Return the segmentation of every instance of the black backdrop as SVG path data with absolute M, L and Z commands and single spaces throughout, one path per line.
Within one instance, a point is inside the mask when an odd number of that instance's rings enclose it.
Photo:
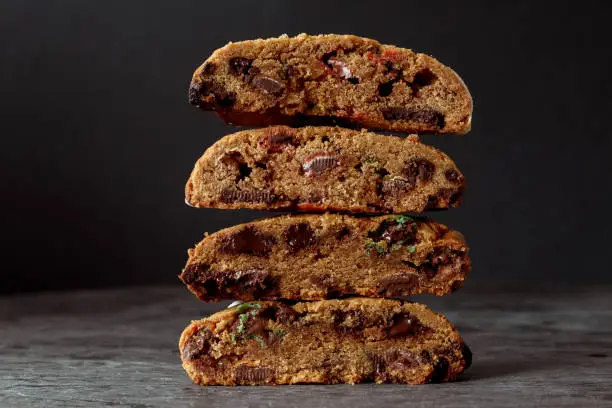
M 502 282 L 612 282 L 609 264 L 611 237 L 609 215 L 612 165 L 609 159 L 612 145 L 608 123 L 611 113 L 610 7 L 586 1 L 572 3 L 421 1 L 225 1 L 151 1 L 16 0 L 0 2 L 0 75 L 2 223 L 2 292 L 151 283 L 175 283 L 186 258 L 185 251 L 207 232 L 264 215 L 260 212 L 191 209 L 183 204 L 183 186 L 195 159 L 219 137 L 233 130 L 213 115 L 188 106 L 185 93 L 193 70 L 215 49 L 228 41 L 300 33 L 352 33 L 428 53 L 454 68 L 468 84 L 476 102 L 472 130 L 467 136 L 428 136 L 423 139 L 449 153 L 467 177 L 468 189 L 462 208 L 432 215 L 464 233 L 472 249 L 474 267 L 468 285 Z

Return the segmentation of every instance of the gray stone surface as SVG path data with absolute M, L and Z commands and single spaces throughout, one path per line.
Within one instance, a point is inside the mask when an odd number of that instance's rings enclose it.
M 188 322 L 228 304 L 205 304 L 196 300 L 181 287 L 167 288 L 125 289 L 13 296 L 0 298 L 0 407 L 84 407 L 107 406 L 143 407 L 240 407 L 263 406 L 304 407 L 348 406 L 353 408 L 369 406 L 456 407 L 612 407 L 612 288 L 588 288 L 526 293 L 514 291 L 465 289 L 446 297 L 418 297 L 436 311 L 443 312 L 455 323 L 474 352 L 474 365 L 457 383 L 417 386 L 364 384 L 352 386 L 204 387 L 193 385 L 182 370 L 177 351 L 177 338 Z

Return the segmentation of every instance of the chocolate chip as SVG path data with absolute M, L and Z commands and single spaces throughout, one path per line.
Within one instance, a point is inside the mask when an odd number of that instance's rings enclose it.
M 186 342 L 183 348 L 182 353 L 182 360 L 187 361 L 193 360 L 205 354 L 207 354 L 210 349 L 210 342 L 214 337 L 212 333 L 209 329 L 205 328 L 200 328 L 197 332 L 191 335 Z
M 237 384 L 249 385 L 253 384 L 253 385 L 269 383 L 273 382 L 274 378 L 274 370 L 270 368 L 266 367 L 251 367 L 242 365 L 235 368 L 234 378 Z
M 263 256 L 268 255 L 272 248 L 276 243 L 276 239 L 271 235 L 265 234 L 258 230 L 252 226 L 247 226 L 235 233 L 227 235 L 221 239 L 220 250 L 222 252 L 233 254 L 248 254 L 256 256 Z
M 294 128 L 283 126 L 273 127 L 266 129 L 265 133 L 259 138 L 259 143 L 270 152 L 281 152 L 284 148 L 292 145 L 296 146 L 300 144 L 295 140 L 296 132 Z
M 383 220 L 376 230 L 368 232 L 368 238 L 371 238 L 375 242 L 383 240 L 387 242 L 388 246 L 390 247 L 397 243 L 401 242 L 402 245 L 408 245 L 414 243 L 416 239 L 416 224 L 409 218 L 402 222 L 398 222 L 396 218 L 391 217 Z
M 457 183 L 461 181 L 463 177 L 454 169 L 450 168 L 452 169 L 447 169 L 444 174 L 447 180 L 453 183 Z
M 431 376 L 431 382 L 441 382 L 445 380 L 448 375 L 449 365 L 448 359 L 444 357 L 440 357 L 435 365 L 433 372 Z
M 430 328 L 421 324 L 417 318 L 409 313 L 402 313 L 394 316 L 393 321 L 389 329 L 389 337 L 392 338 L 420 335 L 431 330 Z
M 312 245 L 316 242 L 316 236 L 314 231 L 308 223 L 300 223 L 298 224 L 290 225 L 284 230 L 283 235 L 285 241 L 288 245 L 291 252 L 294 252 Z
M 327 153 L 318 153 L 307 158 L 302 167 L 304 172 L 308 176 L 318 176 L 327 170 L 336 167 L 340 165 L 340 161 L 335 154 Z
M 202 72 L 209 75 L 214 73 L 216 70 L 216 65 L 213 63 L 209 61 L 204 64 Z
M 456 256 L 450 247 L 436 247 L 432 253 L 431 257 L 430 264 L 435 267 L 436 266 L 449 264 Z
M 412 273 L 396 273 L 388 276 L 380 280 L 377 286 L 377 290 L 378 294 L 387 297 L 408 295 L 413 293 L 414 289 L 418 287 L 419 280 L 417 275 Z
M 397 81 L 393 80 L 383 83 L 381 83 L 378 87 L 378 92 L 380 96 L 384 97 L 389 96 L 392 92 L 393 88 L 393 84 Z
M 429 182 L 432 178 L 435 170 L 435 165 L 431 162 L 425 159 L 414 159 L 405 164 L 402 170 L 402 174 L 408 181 L 409 184 L 417 184 Z
M 188 285 L 196 281 L 201 276 L 207 273 L 210 269 L 210 265 L 204 264 L 188 264 L 185 268 L 179 277 L 181 281 Z
M 417 108 L 395 107 L 385 109 L 382 113 L 385 120 L 402 120 L 423 123 L 432 126 L 436 126 L 440 128 L 444 128 L 444 115 L 440 112 L 430 108 Z
M 233 74 L 238 75 L 244 75 L 248 74 L 252 64 L 253 60 L 251 59 L 240 57 L 234 57 L 229 60 L 229 64 L 230 70 Z
M 226 203 L 261 203 L 272 204 L 276 199 L 276 197 L 272 192 L 260 190 L 256 191 L 244 191 L 238 190 L 234 188 L 229 187 L 222 190 L 220 194 L 220 201 Z
M 284 85 L 280 82 L 274 79 L 268 77 L 262 76 L 258 76 L 254 78 L 253 77 L 252 82 L 253 86 L 257 87 L 267 93 L 278 96 L 282 93 L 284 89 Z
M 427 68 L 425 68 L 415 74 L 412 84 L 420 88 L 427 86 L 434 82 L 438 78 L 432 71 Z

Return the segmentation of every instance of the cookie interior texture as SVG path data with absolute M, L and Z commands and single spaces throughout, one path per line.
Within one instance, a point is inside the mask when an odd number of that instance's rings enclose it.
M 357 383 L 366 382 L 419 384 L 454 380 L 471 363 L 471 353 L 457 331 L 447 319 L 420 304 L 384 299 L 350 298 L 348 299 L 298 303 L 292 306 L 281 302 L 249 302 L 217 313 L 205 319 L 193 322 L 182 334 L 179 345 L 183 366 L 193 381 L 203 385 L 259 385 L 307 383 Z
M 287 36 L 230 43 L 214 52 L 194 73 L 189 92 L 189 102 L 208 110 L 213 109 L 228 122 L 243 125 L 262 125 L 277 124 L 306 125 L 338 124 L 344 126 L 414 133 L 466 133 L 471 126 L 472 99 L 466 86 L 455 72 L 430 56 L 352 35 L 323 35 L 311 36 L 303 34 L 291 38 Z
M 285 126 L 276 126 L 268 128 L 247 130 L 226 136 L 211 146 L 197 162 L 186 185 L 186 199 L 192 206 L 219 208 L 286 209 L 304 211 L 341 211 L 379 213 L 415 212 L 459 206 L 465 185 L 464 177 L 451 159 L 439 150 L 421 143 L 416 136 L 402 138 L 334 127 L 316 127 L 292 128 Z
M 463 286 L 471 265 L 465 240 L 461 234 L 431 220 L 398 215 L 371 217 L 355 217 L 337 214 L 318 215 L 290 215 L 265 219 L 228 228 L 208 236 L 193 249 L 189 250 L 189 258 L 180 278 L 201 300 L 239 299 L 244 300 L 271 299 L 318 300 L 354 294 L 373 297 L 387 297 L 425 293 L 443 295 Z

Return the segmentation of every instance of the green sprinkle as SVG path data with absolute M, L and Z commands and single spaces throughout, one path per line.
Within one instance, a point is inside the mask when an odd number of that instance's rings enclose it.
M 239 324 L 237 327 L 237 332 L 241 334 L 245 331 L 246 327 L 246 324 L 249 318 L 249 314 L 248 313 L 244 313 L 239 316 L 240 323 Z
M 254 302 L 247 302 L 239 305 L 235 307 L 235 311 L 238 313 L 242 313 L 252 308 L 261 308 L 261 304 Z
M 376 250 L 378 254 L 384 254 L 386 251 L 386 247 L 378 243 L 373 241 L 372 239 L 368 238 L 366 241 L 366 251 L 369 255 L 370 254 L 372 249 Z
M 411 217 L 403 215 L 395 215 L 397 216 L 392 216 L 391 219 L 400 224 L 403 224 L 407 222 L 412 222 L 414 221 Z
M 260 335 L 254 334 L 248 336 L 247 339 L 255 339 L 258 343 L 261 349 L 262 347 L 262 349 L 266 348 L 266 344 L 264 340 Z
M 408 247 L 408 249 L 411 255 L 412 254 L 416 251 L 416 245 L 415 245 Z
M 274 329 L 273 328 L 272 333 L 278 336 L 283 337 L 287 334 L 286 333 L 284 330 L 280 329 Z

